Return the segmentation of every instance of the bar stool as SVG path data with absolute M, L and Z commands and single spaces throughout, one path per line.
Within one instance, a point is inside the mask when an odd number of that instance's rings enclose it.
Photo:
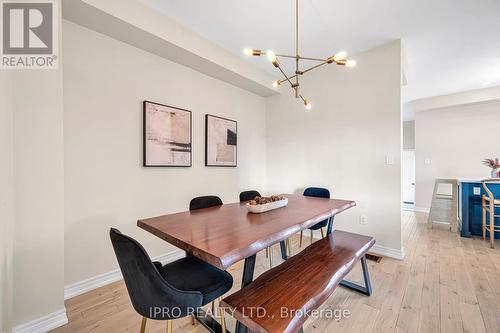
M 500 232 L 500 226 L 495 226 L 495 217 L 500 217 L 500 215 L 495 215 L 495 208 L 499 208 L 500 212 L 500 199 L 495 199 L 494 195 L 488 186 L 488 184 L 500 184 L 500 179 L 486 179 L 482 181 L 482 186 L 486 193 L 482 197 L 482 226 L 483 240 L 486 240 L 486 234 L 487 226 L 486 222 L 487 212 L 489 213 L 489 231 L 490 245 L 492 249 L 494 246 L 495 232 Z
M 433 228 L 434 224 L 448 225 L 451 232 L 457 232 L 458 228 L 458 211 L 457 207 L 458 201 L 458 183 L 457 179 L 436 179 L 431 204 L 430 211 L 428 217 L 427 225 L 429 228 Z

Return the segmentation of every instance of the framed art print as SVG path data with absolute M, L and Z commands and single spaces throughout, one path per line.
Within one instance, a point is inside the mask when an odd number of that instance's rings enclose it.
M 237 167 L 237 123 L 236 121 L 207 114 L 205 121 L 205 166 L 220 166 Z
M 146 167 L 190 167 L 192 159 L 192 127 L 191 112 L 187 110 L 148 101 L 143 101 L 143 165 Z

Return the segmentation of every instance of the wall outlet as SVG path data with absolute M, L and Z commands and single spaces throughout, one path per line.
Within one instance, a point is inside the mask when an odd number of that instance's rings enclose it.
M 426 165 L 430 165 L 431 163 L 431 159 L 429 158 L 425 158 L 424 163 Z
M 361 225 L 365 225 L 368 224 L 368 217 L 365 215 L 361 215 L 360 218 L 359 222 Z
M 388 165 L 394 165 L 394 155 L 389 153 L 385 155 L 385 164 Z
M 480 195 L 481 193 L 481 188 L 479 187 L 473 187 L 473 194 L 476 195 Z

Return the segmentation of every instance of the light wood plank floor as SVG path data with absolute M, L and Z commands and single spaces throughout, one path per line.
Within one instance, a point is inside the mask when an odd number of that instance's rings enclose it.
M 379 263 L 368 261 L 374 292 L 369 298 L 339 287 L 325 304 L 324 308 L 349 310 L 351 316 L 340 320 L 328 319 L 309 319 L 304 327 L 304 332 L 437 332 L 500 333 L 500 242 L 496 242 L 496 249 L 490 249 L 487 243 L 478 238 L 465 239 L 447 231 L 438 229 L 428 229 L 425 223 L 426 215 L 404 211 L 403 224 L 406 258 L 402 261 L 385 258 Z M 66 301 L 69 323 L 52 332 L 139 332 L 140 316 L 135 313 L 131 305 L 123 282 L 117 282 Z M 200 324 L 192 326 L 189 319 L 174 320 L 174 332 L 207 332 Z M 235 280 L 234 290 L 239 289 L 242 267 L 241 261 L 229 269 Z M 149 320 L 145 332 L 165 332 L 165 323 Z M 269 267 L 263 251 L 257 258 L 256 273 L 260 274 Z M 362 276 L 359 266 L 350 274 L 349 279 L 361 282 Z M 279 246 L 274 248 L 275 265 L 280 263 Z M 292 240 L 294 253 L 298 251 L 298 237 Z M 227 318 L 228 328 L 234 332 L 234 320 Z M 309 243 L 309 237 L 304 237 L 305 245 Z

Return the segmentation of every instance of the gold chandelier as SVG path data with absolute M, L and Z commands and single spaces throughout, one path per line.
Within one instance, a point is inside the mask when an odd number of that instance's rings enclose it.
M 295 14 L 295 41 L 296 51 L 294 55 L 275 54 L 273 51 L 269 50 L 265 52 L 258 49 L 244 49 L 243 51 L 246 55 L 253 56 L 259 56 L 266 55 L 270 62 L 281 72 L 285 79 L 283 79 L 273 82 L 273 87 L 278 87 L 283 83 L 288 82 L 290 86 L 295 92 L 295 97 L 302 100 L 306 109 L 309 110 L 312 106 L 310 102 L 301 95 L 299 87 L 300 87 L 299 77 L 304 74 L 323 65 L 334 63 L 341 66 L 354 67 L 357 62 L 351 59 L 346 59 L 347 55 L 345 51 L 341 51 L 325 59 L 318 58 L 304 57 L 299 55 L 299 0 L 295 0 L 296 11 Z M 278 58 L 290 58 L 295 59 L 295 74 L 290 76 L 285 73 Z M 300 70 L 300 60 L 310 60 L 320 62 L 317 64 L 304 70 Z

